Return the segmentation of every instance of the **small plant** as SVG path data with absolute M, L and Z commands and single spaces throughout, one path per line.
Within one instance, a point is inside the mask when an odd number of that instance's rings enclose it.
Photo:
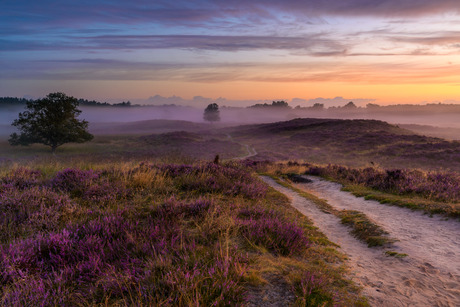
M 311 272 L 305 272 L 301 278 L 300 281 L 295 284 L 294 287 L 296 298 L 295 304 L 298 306 L 332 306 L 334 301 L 333 296 L 326 288 L 327 284 L 325 280 L 321 277 Z
M 397 258 L 403 258 L 408 256 L 408 255 L 404 253 L 400 253 L 393 251 L 387 251 L 384 253 L 388 256 L 391 256 Z
M 352 210 L 342 210 L 339 214 L 342 224 L 348 225 L 352 227 L 351 233 L 359 239 L 367 243 L 369 247 L 382 246 L 393 241 L 387 237 L 388 233 L 379 226 L 370 220 L 366 215 L 361 212 Z

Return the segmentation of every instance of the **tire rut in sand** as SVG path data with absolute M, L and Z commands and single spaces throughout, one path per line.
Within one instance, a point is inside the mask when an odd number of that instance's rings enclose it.
M 397 258 L 386 256 L 381 248 L 370 248 L 350 235 L 346 226 L 342 225 L 337 217 L 320 211 L 314 203 L 304 198 L 295 192 L 276 183 L 273 179 L 266 177 L 261 177 L 267 184 L 286 195 L 290 198 L 295 208 L 313 220 L 315 225 L 332 241 L 340 245 L 343 252 L 348 255 L 352 279 L 363 287 L 363 294 L 369 298 L 369 302 L 374 306 L 460 306 L 460 275 L 457 268 L 452 268 L 459 265 L 459 254 L 457 250 L 460 246 L 450 246 L 447 257 L 453 261 L 446 265 L 443 260 L 437 261 L 439 250 L 435 246 L 445 244 L 445 238 L 437 243 L 438 236 L 422 240 L 413 246 L 406 247 L 408 241 L 401 235 L 407 231 L 411 231 L 409 237 L 416 236 L 411 240 L 416 241 L 418 236 L 425 236 L 423 232 L 419 233 L 406 227 L 412 227 L 413 223 L 420 223 L 418 216 L 427 217 L 403 208 L 385 206 L 377 203 L 381 207 L 386 207 L 400 210 L 389 213 L 372 213 L 373 209 L 366 208 L 368 201 L 359 199 L 348 193 L 340 191 L 340 186 L 329 182 L 322 182 L 316 186 L 308 184 L 300 184 L 295 186 L 303 188 L 319 197 L 326 199 L 330 204 L 338 209 L 352 209 L 362 211 L 380 224 L 389 232 L 391 236 L 402 241 L 396 243 L 397 252 L 410 254 L 405 258 Z M 402 224 L 410 225 L 395 232 L 390 223 L 382 222 L 382 214 L 387 214 L 386 219 L 398 219 Z M 460 236 L 455 221 L 448 221 L 448 229 L 453 232 L 450 236 Z M 348 203 L 364 201 L 361 207 L 353 207 Z M 347 199 L 347 205 L 340 204 L 342 197 Z M 431 228 L 435 226 L 418 225 L 422 229 Z M 421 250 L 425 254 L 435 253 L 429 256 L 418 255 Z M 445 236 L 445 232 L 440 232 L 439 237 Z M 438 220 L 436 225 L 444 221 Z M 414 221 L 413 215 L 417 216 Z

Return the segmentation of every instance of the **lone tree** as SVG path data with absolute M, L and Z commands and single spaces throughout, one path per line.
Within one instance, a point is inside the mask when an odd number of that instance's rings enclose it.
M 19 113 L 19 118 L 13 121 L 12 125 L 18 128 L 21 134 L 14 133 L 10 135 L 9 143 L 12 145 L 23 145 L 25 146 L 36 143 L 40 143 L 51 147 L 52 154 L 54 153 L 57 147 L 69 142 L 82 143 L 91 140 L 94 136 L 87 131 L 88 122 L 84 120 L 78 120 L 76 117 L 82 112 L 76 108 L 79 103 L 77 99 L 62 93 L 58 92 L 48 94 L 45 98 L 27 102 L 26 111 Z
M 204 115 L 203 116 L 204 120 L 211 122 L 213 122 L 220 121 L 219 108 L 219 106 L 215 103 L 211 103 L 213 104 L 209 104 L 204 111 Z

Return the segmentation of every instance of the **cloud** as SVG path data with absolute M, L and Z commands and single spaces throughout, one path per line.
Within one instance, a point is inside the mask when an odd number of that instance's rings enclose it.
M 441 45 L 460 44 L 460 31 L 445 31 L 441 32 L 421 33 L 417 33 L 402 35 L 396 35 L 390 38 L 393 41 L 398 42 L 402 42 L 415 44 L 428 45 L 430 46 L 435 45 Z
M 169 81 L 204 83 L 210 84 L 240 81 L 280 83 L 331 82 L 358 84 L 406 84 L 451 83 L 458 78 L 459 64 L 452 64 L 441 66 L 427 64 L 398 62 L 380 63 L 343 63 L 339 60 L 332 62 L 324 62 L 320 63 L 313 61 L 298 63 L 280 63 L 260 62 L 226 63 L 211 62 L 207 63 L 189 63 L 185 64 L 173 63 L 154 63 L 138 61 L 129 61 L 98 59 L 79 59 L 81 60 L 55 61 L 29 61 L 12 65 L 2 64 L 4 69 L 0 79 L 18 79 L 63 80 L 136 80 Z
M 109 50 L 168 49 L 201 50 L 227 51 L 256 50 L 265 49 L 299 51 L 303 52 L 296 54 L 309 54 L 315 56 L 337 56 L 345 54 L 346 47 L 340 43 L 328 38 L 323 34 L 310 34 L 310 35 L 286 37 L 274 36 L 221 36 L 213 35 L 109 35 L 73 38 L 76 42 L 71 44 L 65 41 L 61 42 L 40 42 L 25 40 L 21 41 L 9 40 L 0 40 L 0 50 L 7 51 L 50 50 Z
M 331 0 L 327 1 L 309 0 L 300 1 L 296 0 L 254 0 L 250 1 L 242 0 L 228 0 L 224 1 L 204 0 L 187 1 L 183 0 L 159 0 L 153 1 L 143 0 L 123 1 L 125 0 L 111 1 L 85 0 L 76 1 L 70 0 L 61 0 L 57 6 L 54 0 L 31 1 L 27 0 L 10 0 L 2 2 L 2 12 L 0 17 L 5 17 L 8 21 L 17 23 L 25 17 L 28 21 L 47 24 L 69 24 L 73 25 L 91 22 L 125 24 L 125 25 L 155 21 L 159 23 L 168 24 L 176 23 L 183 24 L 200 24 L 226 18 L 240 18 L 245 20 L 260 21 L 260 18 L 268 18 L 282 12 L 296 15 L 307 16 L 329 15 L 344 16 L 369 16 L 392 17 L 430 15 L 446 12 L 453 13 L 458 13 L 460 8 L 457 0 L 403 0 Z
M 324 49 L 324 52 L 340 52 L 344 47 L 338 43 L 326 38 L 322 38 L 320 34 L 310 34 L 312 35 L 287 37 L 271 36 L 227 36 L 205 35 L 139 35 L 117 36 L 111 35 L 88 38 L 82 40 L 101 48 L 112 47 L 117 47 L 123 49 L 154 49 L 173 48 L 192 49 L 211 50 L 228 51 L 245 50 L 268 49 L 291 50 L 311 50 L 319 47 Z

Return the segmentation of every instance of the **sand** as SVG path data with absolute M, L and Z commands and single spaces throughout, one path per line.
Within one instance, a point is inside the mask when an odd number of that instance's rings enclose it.
M 322 212 L 310 201 L 300 196 L 295 192 L 279 185 L 267 176 L 262 178 L 268 184 L 291 198 L 293 206 L 314 221 L 315 225 L 332 241 L 341 246 L 341 250 L 349 257 L 348 263 L 351 270 L 351 277 L 355 282 L 363 287 L 363 294 L 368 298 L 371 306 L 460 306 L 460 222 L 453 220 L 446 220 L 438 216 L 431 218 L 416 211 L 398 207 L 383 205 L 375 201 L 369 201 L 355 197 L 349 193 L 340 191 L 340 185 L 313 177 L 309 177 L 314 182 L 303 184 L 297 184 L 296 186 L 326 200 L 337 209 L 348 209 L 361 211 L 388 231 L 391 237 L 398 240 L 391 249 L 375 248 L 369 248 L 349 234 L 349 230 L 346 226 L 342 225 L 336 216 Z M 385 255 L 386 249 L 409 255 L 404 258 L 396 258 Z

